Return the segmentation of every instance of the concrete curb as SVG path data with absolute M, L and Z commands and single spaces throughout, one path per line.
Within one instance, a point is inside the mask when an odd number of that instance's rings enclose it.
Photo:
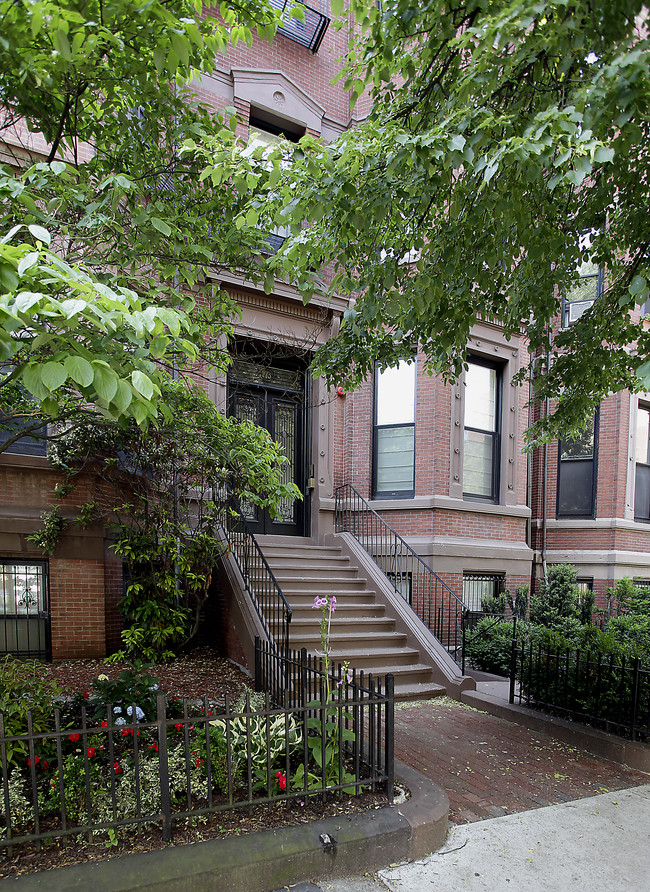
M 7 888 L 12 882 L 17 892 L 77 892 L 141 892 L 262 892 L 309 879 L 314 880 L 376 871 L 396 862 L 420 858 L 438 849 L 446 839 L 449 803 L 446 793 L 427 778 L 402 763 L 396 763 L 396 778 L 411 791 L 411 798 L 401 805 L 382 808 L 369 813 L 331 818 L 309 824 L 159 850 L 141 854 L 127 855 L 104 862 L 88 863 L 5 879 Z
M 475 691 L 466 691 L 461 693 L 460 700 L 468 705 L 497 717 L 522 725 L 530 730 L 548 734 L 566 743 L 586 750 L 595 755 L 630 767 L 643 772 L 650 773 L 650 746 L 626 740 L 591 727 L 572 722 L 505 701 L 492 695 Z

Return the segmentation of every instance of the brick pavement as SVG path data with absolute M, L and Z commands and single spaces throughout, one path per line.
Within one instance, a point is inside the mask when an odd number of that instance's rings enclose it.
M 456 823 L 471 822 L 648 783 L 649 775 L 587 753 L 544 734 L 487 714 L 444 697 L 423 703 L 398 704 L 395 714 L 395 756 L 426 775 L 445 789 L 450 799 L 450 820 Z

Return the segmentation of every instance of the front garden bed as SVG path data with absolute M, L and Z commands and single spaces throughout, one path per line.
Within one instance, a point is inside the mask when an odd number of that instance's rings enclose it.
M 129 851 L 141 851 L 173 841 L 182 842 L 294 823 L 384 804 L 393 773 L 383 761 L 386 742 L 380 733 L 392 711 L 392 698 L 371 683 L 368 689 L 351 677 L 324 682 L 322 670 L 297 660 L 300 679 L 310 677 L 309 690 L 321 686 L 321 699 L 287 690 L 280 699 L 286 707 L 274 706 L 265 695 L 247 692 L 233 703 L 230 696 L 244 684 L 238 669 L 217 692 L 207 673 L 191 699 L 169 696 L 150 666 L 107 669 L 73 694 L 69 682 L 65 692 L 51 689 L 52 678 L 61 670 L 7 660 L 2 667 L 3 685 L 0 748 L 2 767 L 0 845 L 4 852 L 4 875 Z M 267 650 L 264 665 L 276 659 L 275 679 L 286 676 L 296 657 L 277 657 Z M 74 687 L 79 685 L 81 666 L 77 660 Z M 205 674 L 205 653 L 198 661 Z M 180 692 L 171 684 L 169 694 Z

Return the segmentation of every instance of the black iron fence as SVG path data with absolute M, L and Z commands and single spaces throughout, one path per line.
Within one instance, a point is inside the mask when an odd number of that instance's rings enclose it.
M 292 610 L 263 554 L 247 521 L 243 516 L 234 497 L 230 497 L 224 504 L 222 511 L 222 522 L 233 555 L 237 563 L 249 596 L 265 630 L 268 641 L 279 649 L 289 649 Z
M 393 788 L 393 684 L 390 675 L 383 684 L 370 678 L 362 679 L 340 667 L 329 677 L 322 675 L 320 664 L 301 655 L 279 656 L 270 644 L 257 641 L 257 658 L 262 680 L 284 679 L 290 686 L 281 688 L 285 704 L 277 706 L 269 695 L 248 695 L 236 710 L 228 698 L 219 713 L 208 701 L 167 701 L 163 694 L 156 695 L 156 716 L 146 716 L 136 703 L 127 708 L 108 706 L 98 719 L 84 704 L 71 720 L 65 709 L 55 709 L 50 724 L 41 720 L 36 731 L 30 711 L 20 732 L 0 714 L 1 791 L 0 796 L 0 848 L 10 856 L 19 854 L 25 845 L 39 849 L 46 840 L 68 841 L 83 834 L 92 840 L 112 840 L 120 830 L 157 826 L 164 841 L 171 841 L 176 825 L 235 808 L 331 794 L 353 794 L 368 788 L 384 790 L 390 800 Z
M 614 656 L 593 655 L 581 651 L 558 653 L 530 644 L 523 647 L 513 646 L 510 685 L 510 703 L 515 702 L 595 727 L 634 740 L 648 742 L 650 735 L 650 671 L 641 667 L 640 660 L 615 662 Z
M 335 532 L 349 532 L 356 538 L 384 573 L 395 589 L 405 600 L 420 619 L 443 645 L 460 666 L 462 662 L 462 623 L 465 607 L 462 601 L 404 540 L 367 502 L 352 485 L 346 484 L 336 489 Z

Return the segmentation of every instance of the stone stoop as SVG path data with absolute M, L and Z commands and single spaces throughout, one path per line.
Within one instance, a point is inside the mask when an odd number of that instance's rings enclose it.
M 348 662 L 351 667 L 374 676 L 392 673 L 395 680 L 395 697 L 401 700 L 426 699 L 446 694 L 445 688 L 434 682 L 432 669 L 415 648 L 406 646 L 406 635 L 396 630 L 396 620 L 387 614 L 385 606 L 376 599 L 375 593 L 350 559 L 338 547 L 314 545 L 308 538 L 269 536 L 257 536 L 258 543 L 292 610 L 290 633 L 291 649 L 298 650 L 304 647 L 312 654 L 320 650 L 320 612 L 313 608 L 315 597 L 336 597 L 336 608 L 332 617 L 330 637 L 331 658 L 334 663 Z

